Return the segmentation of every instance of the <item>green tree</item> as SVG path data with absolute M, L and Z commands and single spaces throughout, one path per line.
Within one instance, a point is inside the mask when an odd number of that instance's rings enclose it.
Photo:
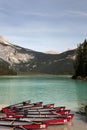
M 13 69 L 9 68 L 9 65 L 1 63 L 0 64 L 0 75 L 17 75 L 17 74 Z
M 77 49 L 75 63 L 74 64 L 74 68 L 75 72 L 74 77 L 79 77 L 77 76 L 86 77 L 87 75 L 87 40 L 83 40 L 85 41 L 81 44 L 80 43 Z

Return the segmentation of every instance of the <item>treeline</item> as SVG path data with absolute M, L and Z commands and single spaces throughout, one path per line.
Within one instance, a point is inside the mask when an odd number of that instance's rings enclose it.
M 77 49 L 76 56 L 74 64 L 74 70 L 75 70 L 73 78 L 85 78 L 83 77 L 87 78 L 87 40 L 83 40 L 85 41 L 81 44 L 80 43 Z
M 17 74 L 13 69 L 9 68 L 10 67 L 6 64 L 7 65 L 0 63 L 0 75 L 17 75 Z

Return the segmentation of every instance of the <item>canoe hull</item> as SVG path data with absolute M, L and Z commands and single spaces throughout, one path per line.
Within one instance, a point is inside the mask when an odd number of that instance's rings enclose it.
M 48 127 L 48 123 L 42 122 L 32 122 L 22 121 L 18 121 L 14 120 L 16 121 L 10 120 L 9 119 L 7 120 L 4 119 L 0 121 L 0 126 L 8 127 L 15 128 L 19 128 L 32 129 L 42 129 L 40 128 L 46 129 Z

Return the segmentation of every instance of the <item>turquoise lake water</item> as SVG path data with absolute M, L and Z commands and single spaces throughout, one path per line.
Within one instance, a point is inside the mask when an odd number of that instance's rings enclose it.
M 64 106 L 64 105 L 72 110 L 76 110 L 81 103 L 87 103 L 87 82 L 85 81 L 72 80 L 69 76 L 59 76 L 47 75 L 41 76 L 43 75 L 40 75 L 36 76 L 1 76 L 0 79 L 0 104 L 12 104 L 23 101 L 31 99 L 30 100 L 33 102 L 43 101 L 44 104 L 53 103 L 55 103 L 55 106 Z

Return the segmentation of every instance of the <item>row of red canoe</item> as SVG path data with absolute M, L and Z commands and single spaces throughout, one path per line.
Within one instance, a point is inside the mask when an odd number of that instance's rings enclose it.
M 65 109 L 65 106 L 58 107 L 54 107 L 54 102 L 53 104 L 49 104 L 43 105 L 43 102 L 31 103 L 29 99 L 28 101 L 23 102 L 11 105 L 4 108 L 3 107 L 1 112 L 5 114 L 5 117 L 1 118 L 0 119 L 0 127 L 6 127 L 4 128 L 11 127 L 17 129 L 21 128 L 20 127 L 27 130 L 31 129 L 40 128 L 46 128 L 49 126 L 47 125 L 54 124 L 66 124 L 72 120 L 74 116 L 74 114 L 72 114 L 71 115 L 70 110 Z

